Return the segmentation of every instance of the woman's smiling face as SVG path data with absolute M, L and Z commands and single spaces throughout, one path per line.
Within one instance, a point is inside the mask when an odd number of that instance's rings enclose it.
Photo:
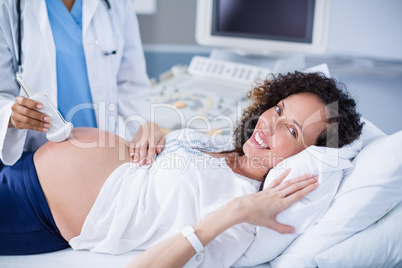
M 325 121 L 325 106 L 318 96 L 311 93 L 301 93 L 292 95 L 282 100 L 275 106 L 265 112 L 260 116 L 252 136 L 243 146 L 243 150 L 246 156 L 255 169 L 265 169 L 267 171 L 283 160 L 302 151 L 309 146 L 316 144 L 318 136 L 325 130 L 327 124 Z

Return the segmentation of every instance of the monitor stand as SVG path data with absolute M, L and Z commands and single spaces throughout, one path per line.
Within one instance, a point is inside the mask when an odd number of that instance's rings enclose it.
M 210 54 L 210 58 L 246 64 L 250 65 L 259 66 L 271 69 L 273 73 L 277 73 L 292 72 L 296 70 L 301 70 L 305 68 L 305 59 L 304 55 L 300 54 L 263 55 L 255 55 L 238 51 L 219 49 L 213 49 Z

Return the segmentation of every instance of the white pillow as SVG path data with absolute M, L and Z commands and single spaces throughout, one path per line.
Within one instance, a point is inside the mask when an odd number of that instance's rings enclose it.
M 343 177 L 343 170 L 352 166 L 348 159 L 353 158 L 361 148 L 363 142 L 359 139 L 353 143 L 340 149 L 312 146 L 296 155 L 286 159 L 273 168 L 269 173 L 264 184 L 264 188 L 268 185 L 289 167 L 293 168 L 284 181 L 307 173 L 314 174 L 318 174 L 319 187 L 300 201 L 294 204 L 277 216 L 277 221 L 281 223 L 293 226 L 297 231 L 293 234 L 281 234 L 264 227 L 257 227 L 256 232 L 255 240 L 244 254 L 236 263 L 236 265 L 243 266 L 251 266 L 271 260 L 278 256 L 282 251 L 286 249 L 293 240 L 316 222 L 324 213 L 328 208 L 334 196 Z
M 402 200 L 402 130 L 392 135 L 378 138 L 362 150 L 353 161 L 355 167 L 348 171 L 335 197 L 328 210 L 318 222 L 295 240 L 280 256 L 271 262 L 271 267 L 316 267 L 318 263 L 314 262 L 314 257 L 331 247 L 339 243 L 371 225 L 383 216 L 398 203 Z M 377 243 L 372 241 L 372 247 Z
M 362 267 L 401 267 L 402 265 L 402 214 L 402 203 L 401 203 L 376 223 L 359 233 L 318 255 L 315 259 L 320 268 L 331 267 L 344 267 L 342 268 L 352 267 L 357 268 Z
M 362 148 L 364 148 L 369 144 L 373 142 L 377 139 L 383 136 L 385 136 L 385 133 L 375 126 L 373 123 L 366 119 L 362 117 L 361 116 L 361 121 L 364 122 L 364 125 L 361 137 L 362 141 Z

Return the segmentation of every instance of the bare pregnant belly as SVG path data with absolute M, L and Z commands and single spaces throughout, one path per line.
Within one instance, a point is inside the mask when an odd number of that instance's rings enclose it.
M 48 203 L 56 224 L 64 238 L 68 241 L 72 238 L 80 234 L 84 222 L 96 199 L 104 183 L 110 174 L 119 166 L 128 161 L 128 142 L 116 135 L 93 128 L 77 128 L 73 130 L 72 136 L 69 140 L 59 143 L 48 142 L 39 149 L 34 156 L 34 162 L 40 182 Z

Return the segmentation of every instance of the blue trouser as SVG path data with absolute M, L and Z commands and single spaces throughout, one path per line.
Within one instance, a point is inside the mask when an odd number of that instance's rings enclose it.
M 54 221 L 39 181 L 37 175 L 33 161 L 33 153 L 24 153 L 20 160 L 12 166 L 7 166 L 0 163 L 0 255 L 15 255 L 32 254 L 48 252 L 59 250 L 69 247 L 68 243 L 61 235 Z

